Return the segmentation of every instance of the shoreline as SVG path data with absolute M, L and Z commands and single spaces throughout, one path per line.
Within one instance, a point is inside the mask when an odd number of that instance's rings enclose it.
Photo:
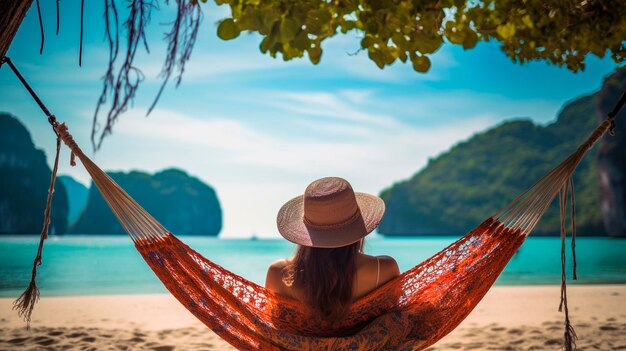
M 139 297 L 164 296 L 171 295 L 163 287 L 164 292 L 149 292 L 127 293 L 108 293 L 96 294 L 92 293 L 78 294 L 60 294 L 56 292 L 48 292 L 41 289 L 41 299 L 57 299 L 92 298 Z M 576 281 L 568 280 L 567 285 L 568 293 L 570 289 L 575 289 L 578 287 L 597 287 L 626 286 L 626 281 L 622 282 L 590 282 L 580 283 Z M 491 289 L 498 288 L 549 288 L 561 285 L 551 283 L 530 283 L 510 284 L 509 282 L 503 283 L 496 282 Z M 11 291 L 10 294 L 0 292 L 0 311 L 2 306 L 2 300 L 14 300 L 24 291 L 25 285 L 18 290 Z
M 54 297 L 43 297 L 34 310 L 30 330 L 26 330 L 25 325 L 10 308 L 14 298 L 0 298 L 0 350 L 61 350 L 100 349 L 111 350 L 234 350 L 229 345 L 214 334 L 197 320 L 169 294 L 152 294 L 148 295 L 109 295 Z M 475 309 L 459 327 L 428 350 L 481 350 L 485 349 L 528 350 L 558 349 L 561 345 L 564 327 L 563 314 L 558 312 L 560 297 L 560 286 L 494 286 Z M 626 350 L 626 285 L 568 285 L 568 299 L 570 310 L 570 318 L 579 336 L 578 349 Z

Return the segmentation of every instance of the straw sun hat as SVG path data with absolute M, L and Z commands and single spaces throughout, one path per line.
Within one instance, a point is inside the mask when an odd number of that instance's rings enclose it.
M 306 189 L 303 195 L 297 196 L 283 205 L 277 214 L 277 224 L 280 234 L 286 239 L 297 244 L 310 247 L 331 248 L 347 246 L 363 238 L 377 227 L 381 220 L 385 211 L 385 204 L 381 198 L 367 193 L 354 192 L 351 186 L 346 180 L 336 177 L 327 177 L 312 182 Z

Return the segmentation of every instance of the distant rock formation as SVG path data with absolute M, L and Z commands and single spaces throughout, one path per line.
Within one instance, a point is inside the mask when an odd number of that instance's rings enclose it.
M 77 181 L 70 176 L 64 175 L 62 176 L 58 176 L 57 179 L 59 181 L 65 186 L 68 197 L 69 212 L 68 217 L 68 223 L 73 223 L 80 215 L 87 202 L 88 192 L 89 194 L 89 189 L 81 183 Z
M 504 123 L 492 129 L 480 133 L 430 161 L 427 166 L 408 180 L 400 182 L 380 193 L 387 206 L 387 212 L 379 227 L 379 233 L 386 235 L 462 235 L 502 208 L 557 164 L 577 147 L 597 125 L 595 94 L 577 99 L 565 105 L 555 122 L 546 126 L 537 125 L 528 120 L 517 120 Z M 584 235 L 606 235 L 600 210 L 600 197 L 596 157 L 598 149 L 596 145 L 582 161 L 574 175 L 576 197 L 578 233 Z M 620 160 L 605 166 L 619 185 L 612 185 L 611 192 L 621 197 L 621 203 L 610 208 L 621 206 L 621 214 L 608 216 L 624 226 L 624 159 L 624 147 L 622 143 L 614 157 Z M 558 206 L 554 202 L 535 229 L 533 235 L 558 235 L 560 229 Z M 618 167 L 622 173 L 615 171 Z
M 598 158 L 598 163 L 601 191 L 601 210 L 608 235 L 619 237 L 626 237 L 626 107 L 615 118 L 615 136 L 604 136 L 601 142 Z M 599 120 L 603 121 L 614 106 L 626 88 L 626 67 L 622 67 L 604 81 L 603 86 L 597 96 L 598 116 Z
M 47 163 L 45 153 L 35 148 L 28 130 L 14 117 L 5 113 L 0 113 L 0 128 L 2 135 L 0 142 L 0 234 L 39 234 L 43 224 L 44 211 L 51 174 L 51 170 Z M 65 186 L 57 181 L 53 200 L 51 216 L 50 233 L 55 234 L 66 233 L 67 227 L 68 201 Z
M 118 172 L 108 173 L 119 185 L 166 228 L 176 235 L 200 235 L 217 236 L 222 226 L 222 217 L 221 208 L 214 190 L 195 177 L 191 177 L 181 170 L 173 169 L 168 169 L 152 175 L 138 171 L 132 171 L 128 173 Z M 89 193 L 87 203 L 80 216 L 70 229 L 70 233 L 85 234 L 125 234 L 123 229 L 92 182 Z

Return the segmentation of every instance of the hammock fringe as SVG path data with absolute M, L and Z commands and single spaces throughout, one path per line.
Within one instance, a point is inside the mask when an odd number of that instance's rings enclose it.
M 571 351 L 576 350 L 577 345 L 576 341 L 578 337 L 573 327 L 570 322 L 569 318 L 567 318 L 566 323 L 564 335 L 564 343 L 563 348 L 567 351 Z
M 31 281 L 25 291 L 14 301 L 13 310 L 17 310 L 19 316 L 25 320 L 29 329 L 30 326 L 31 316 L 35 305 L 40 298 L 40 292 L 36 284 L 37 267 L 42 264 L 42 254 L 44 242 L 48 237 L 49 227 L 50 223 L 51 207 L 57 175 L 61 142 L 61 138 L 57 137 L 54 165 L 51 174 L 51 178 L 47 198 L 46 207 L 44 213 L 44 221 L 39 243 L 37 254 L 34 260 L 31 275 Z
M 573 177 L 572 175 L 569 179 L 571 200 L 571 225 L 572 229 L 571 240 L 571 248 L 573 264 L 572 271 L 572 279 L 577 280 L 577 269 L 576 246 L 576 226 L 575 195 Z
M 573 272 L 573 278 L 576 279 L 576 273 L 575 234 L 575 206 L 573 182 L 573 178 L 571 175 L 563 185 L 559 193 L 559 202 L 561 226 L 561 275 L 562 279 L 561 286 L 561 298 L 558 310 L 564 313 L 565 322 L 564 341 L 563 348 L 567 351 L 571 351 L 576 349 L 576 343 L 577 335 L 570 321 L 567 297 L 566 257 L 566 221 L 568 194 L 571 198 L 572 204 L 571 203 L 572 235 L 572 253 L 574 265 Z
M 35 305 L 40 298 L 40 291 L 36 284 L 34 277 L 30 282 L 27 288 L 14 302 L 12 309 L 17 311 L 18 316 L 24 320 L 27 324 L 27 329 L 31 328 L 30 327 L 30 323 L 33 310 Z

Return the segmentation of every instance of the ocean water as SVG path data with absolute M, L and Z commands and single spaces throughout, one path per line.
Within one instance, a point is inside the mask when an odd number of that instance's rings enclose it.
M 167 292 L 135 249 L 130 239 L 125 236 L 63 236 L 50 238 L 44 247 L 43 262 L 38 271 L 38 285 L 43 296 L 163 293 Z M 191 237 L 181 237 L 187 244 L 208 258 L 234 272 L 260 284 L 264 283 L 266 269 L 272 261 L 291 255 L 294 251 L 294 245 L 284 240 L 246 240 Z M 519 285 L 560 284 L 560 238 L 530 237 L 512 259 L 496 283 L 500 285 Z M 583 238 L 577 238 L 578 280 L 576 284 L 626 283 L 626 240 L 606 238 Z M 0 297 L 17 297 L 28 284 L 33 260 L 36 253 L 38 236 L 1 236 L 0 241 Z M 385 254 L 395 257 L 402 271 L 410 268 L 439 251 L 454 241 L 454 237 L 418 238 L 389 238 L 375 237 L 366 241 L 366 253 L 378 255 Z M 568 251 L 568 277 L 571 276 L 571 258 Z

